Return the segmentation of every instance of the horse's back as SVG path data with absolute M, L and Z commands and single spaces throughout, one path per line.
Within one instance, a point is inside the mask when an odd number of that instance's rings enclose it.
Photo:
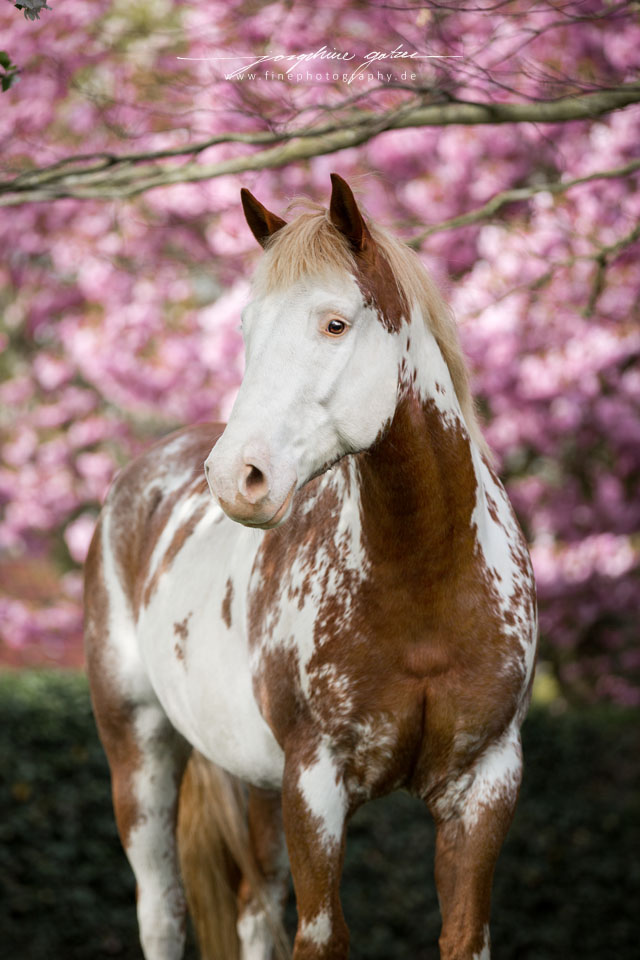
M 116 479 L 105 504 L 88 561 L 86 585 L 87 654 L 94 697 L 152 704 L 162 709 L 175 729 L 210 759 L 244 778 L 264 783 L 276 783 L 281 773 L 280 751 L 257 708 L 252 691 L 243 597 L 260 535 L 227 519 L 209 494 L 202 463 L 224 427 L 210 423 L 173 434 L 132 462 Z

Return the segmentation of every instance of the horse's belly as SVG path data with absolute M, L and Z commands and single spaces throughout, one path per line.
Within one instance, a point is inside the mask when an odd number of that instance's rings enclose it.
M 189 742 L 212 761 L 236 776 L 257 786 L 277 788 L 281 784 L 284 761 L 282 752 L 259 710 L 254 696 L 245 621 L 245 602 L 248 577 L 258 541 L 256 533 L 225 520 L 214 524 L 202 523 L 182 548 L 169 569 L 159 580 L 156 589 L 138 622 L 138 636 L 141 654 L 151 683 L 162 706 L 173 725 Z

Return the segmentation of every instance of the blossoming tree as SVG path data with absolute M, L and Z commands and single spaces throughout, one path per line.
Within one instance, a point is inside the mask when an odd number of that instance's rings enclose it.
M 640 346 L 637 306 L 640 296 L 640 106 L 640 17 L 636 3 L 411 2 L 391 4 L 151 0 L 67 0 L 29 21 L 7 0 L 0 7 L 5 89 L 0 95 L 0 241 L 1 453 L 0 468 L 0 615 L 4 662 L 79 661 L 80 570 L 101 500 L 116 468 L 149 440 L 185 422 L 225 416 L 243 370 L 238 320 L 255 251 L 252 239 L 238 214 L 239 185 L 254 189 L 268 205 L 302 194 L 326 201 L 329 171 L 336 169 L 356 185 L 372 216 L 393 227 L 415 246 L 444 286 L 458 316 L 488 434 L 531 544 L 538 581 L 544 649 L 567 696 L 640 703 L 640 654 L 633 635 L 639 590 Z

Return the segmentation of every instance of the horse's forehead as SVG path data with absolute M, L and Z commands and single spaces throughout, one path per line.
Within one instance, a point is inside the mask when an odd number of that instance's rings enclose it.
M 251 309 L 267 313 L 294 316 L 299 313 L 332 308 L 335 309 L 356 310 L 363 305 L 364 297 L 361 288 L 352 274 L 321 274 L 317 276 L 303 275 L 287 287 L 275 289 L 263 293 L 259 289 L 251 304 Z
M 404 323 L 410 323 L 411 311 L 405 294 L 397 283 L 388 261 L 376 247 L 357 258 L 355 273 L 329 272 L 316 275 L 302 275 L 285 288 L 272 289 L 267 292 L 257 290 L 249 310 L 277 318 L 287 316 L 293 319 L 305 313 L 332 309 L 355 313 L 362 307 L 372 310 L 373 314 L 388 333 L 398 333 Z

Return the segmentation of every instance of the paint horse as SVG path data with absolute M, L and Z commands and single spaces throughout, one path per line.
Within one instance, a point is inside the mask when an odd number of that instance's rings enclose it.
M 245 219 L 265 251 L 254 278 L 253 298 L 242 314 L 247 370 L 227 425 L 198 426 L 168 437 L 121 472 L 108 495 L 91 548 L 86 572 L 86 635 L 94 710 L 110 764 L 118 829 L 137 880 L 139 930 L 146 960 L 178 960 L 183 950 L 185 903 L 175 831 L 191 838 L 191 852 L 181 863 L 186 886 L 195 874 L 194 910 L 214 925 L 203 951 L 208 960 L 268 960 L 278 947 L 278 924 L 288 877 L 287 852 L 299 911 L 294 960 L 345 960 L 349 937 L 338 896 L 348 819 L 363 802 L 402 787 L 426 803 L 436 824 L 435 876 L 442 917 L 440 953 L 443 960 L 488 959 L 490 894 L 494 865 L 512 817 L 521 778 L 520 726 L 529 703 L 537 633 L 534 585 L 527 547 L 479 432 L 454 322 L 416 255 L 381 228 L 366 222 L 347 183 L 334 174 L 329 211 L 312 206 L 287 223 L 242 190 Z M 233 938 L 224 947 L 219 930 L 230 914 Z M 226 855 L 235 835 L 236 865 Z M 232 901 L 220 900 L 226 879 Z

